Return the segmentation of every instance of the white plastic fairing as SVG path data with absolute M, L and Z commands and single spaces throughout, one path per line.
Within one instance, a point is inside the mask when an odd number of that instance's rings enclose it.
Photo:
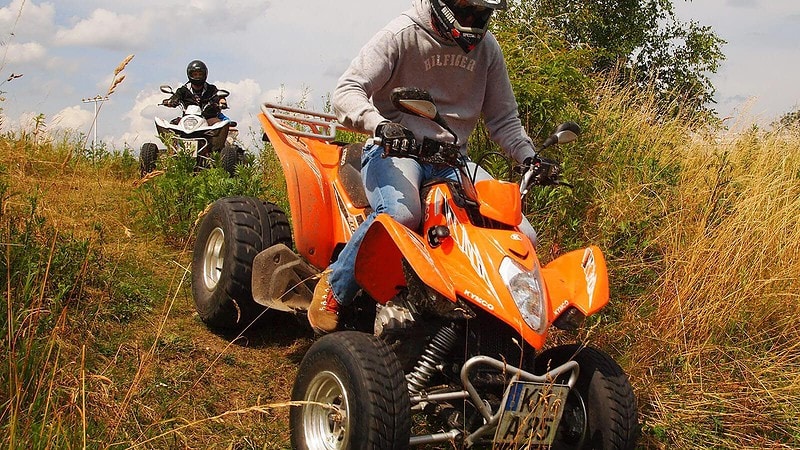
M 185 110 L 184 115 L 195 115 L 200 116 L 202 112 L 200 107 L 197 105 L 188 105 Z

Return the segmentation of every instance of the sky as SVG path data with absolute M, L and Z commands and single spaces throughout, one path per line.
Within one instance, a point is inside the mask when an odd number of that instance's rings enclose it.
M 192 59 L 201 59 L 209 66 L 209 81 L 230 92 L 226 114 L 239 123 L 240 137 L 253 145 L 260 133 L 257 117 L 262 102 L 275 101 L 296 104 L 301 102 L 320 112 L 337 79 L 364 43 L 387 22 L 411 5 L 411 0 L 383 0 L 379 4 L 373 0 L 237 0 L 126 0 L 7 0 L 0 4 L 0 84 L 2 116 L 0 131 L 31 129 L 35 117 L 43 115 L 48 132 L 83 133 L 90 141 L 95 137 L 115 149 L 130 147 L 137 153 L 143 142 L 156 141 L 154 117 L 174 117 L 178 111 L 157 105 L 167 96 L 158 90 L 163 83 L 176 87 L 186 81 L 185 67 Z M 679 18 L 711 27 L 727 43 L 723 48 L 726 58 L 718 72 L 710 77 L 717 90 L 715 98 L 720 116 L 766 124 L 800 107 L 800 88 L 795 81 L 800 70 L 800 3 L 796 0 L 672 0 Z M 106 95 L 115 78 L 114 71 L 130 55 L 134 56 L 118 76 L 125 77 L 102 104 L 87 100 Z M 96 128 L 92 123 L 98 106 Z

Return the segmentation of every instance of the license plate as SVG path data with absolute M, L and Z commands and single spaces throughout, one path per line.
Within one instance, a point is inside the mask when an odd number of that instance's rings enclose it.
M 501 417 L 495 434 L 494 443 L 499 444 L 512 444 L 515 446 L 548 445 L 553 442 L 557 430 L 557 426 L 561 418 L 569 389 L 567 385 L 525 382 L 517 381 L 510 385 L 503 401 Z
M 187 152 L 189 154 L 194 157 L 198 156 L 197 155 L 198 149 L 198 141 L 194 140 L 187 140 L 185 141 L 184 142 L 184 148 Z

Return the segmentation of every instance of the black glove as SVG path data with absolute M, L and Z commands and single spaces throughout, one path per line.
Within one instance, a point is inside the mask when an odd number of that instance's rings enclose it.
M 527 157 L 523 162 L 519 168 L 521 174 L 525 173 L 533 167 L 534 173 L 534 179 L 533 184 L 540 185 L 545 185 L 558 184 L 560 177 L 561 169 L 558 163 L 554 160 L 537 155 L 533 157 Z
M 207 119 L 210 118 L 217 117 L 221 111 L 219 105 L 215 103 L 208 103 L 202 107 L 202 116 Z
M 171 99 L 165 99 L 162 101 L 162 105 L 169 107 L 175 107 L 178 105 L 178 101 L 170 98 Z
M 387 155 L 393 153 L 395 154 L 416 153 L 416 142 L 414 134 L 408 129 L 399 123 L 389 122 L 383 122 L 377 126 L 375 133 L 376 137 L 381 139 L 381 144 L 384 148 Z

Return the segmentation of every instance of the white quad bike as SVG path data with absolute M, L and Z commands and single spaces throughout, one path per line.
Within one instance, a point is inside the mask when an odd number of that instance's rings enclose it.
M 245 150 L 236 143 L 237 134 L 236 123 L 228 119 L 221 120 L 211 124 L 203 117 L 201 107 L 197 105 L 180 106 L 182 115 L 176 120 L 166 120 L 160 117 L 155 117 L 155 123 L 159 138 L 167 149 L 160 149 L 156 143 L 148 142 L 143 144 L 140 151 L 140 172 L 143 177 L 155 169 L 157 160 L 160 154 L 167 154 L 171 155 L 182 154 L 189 155 L 196 159 L 195 171 L 211 167 L 214 153 L 220 152 L 221 167 L 233 177 L 236 165 L 245 163 Z M 160 88 L 162 93 L 173 94 L 172 87 L 163 84 Z M 220 99 L 226 98 L 230 93 L 225 90 L 218 90 L 216 96 Z

